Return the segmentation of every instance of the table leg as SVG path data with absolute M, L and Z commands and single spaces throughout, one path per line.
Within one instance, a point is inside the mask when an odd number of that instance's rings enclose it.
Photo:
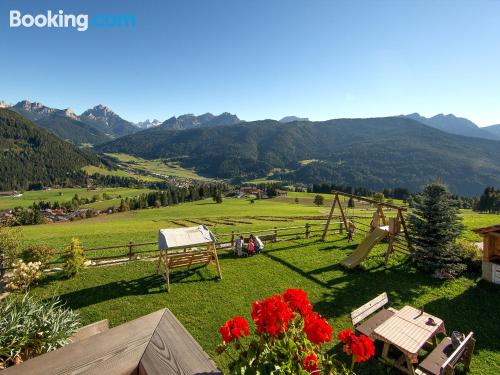
M 382 352 L 382 357 L 388 360 L 389 360 L 388 355 L 389 350 L 390 346 L 390 344 L 386 342 L 384 342 L 384 344 Z
M 435 334 L 432 338 L 432 343 L 434 348 L 438 347 L 437 346 L 437 338 Z
M 407 366 L 408 372 L 410 375 L 415 375 L 415 371 L 411 358 L 405 355 L 406 362 Z

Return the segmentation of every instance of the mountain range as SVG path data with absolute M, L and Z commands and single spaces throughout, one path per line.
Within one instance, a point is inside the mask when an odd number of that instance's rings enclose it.
M 496 132 L 494 127 L 479 127 L 471 121 L 465 118 L 455 116 L 452 114 L 445 115 L 443 114 L 439 114 L 429 118 L 422 116 L 418 113 L 413 113 L 405 116 L 421 123 L 452 134 L 456 134 L 465 136 L 482 138 L 487 139 L 495 139 L 500 140 L 500 136 L 498 129 Z
M 126 153 L 146 158 L 160 158 L 179 159 L 186 167 L 194 167 L 199 172 L 207 176 L 240 180 L 265 177 L 271 173 L 284 180 L 307 183 L 334 182 L 339 185 L 362 186 L 377 190 L 386 187 L 404 187 L 416 192 L 427 182 L 434 179 L 440 179 L 448 184 L 454 193 L 465 195 L 479 194 L 488 185 L 500 186 L 500 142 L 451 134 L 438 130 L 406 117 L 395 117 L 360 119 L 341 119 L 318 122 L 309 121 L 285 123 L 272 120 L 246 122 L 225 126 L 200 127 L 184 130 L 174 130 L 163 125 L 120 138 L 97 147 L 97 151 Z M 304 165 L 303 160 L 313 161 Z
M 295 116 L 286 116 L 279 120 L 279 121 L 283 123 L 287 123 L 301 121 L 309 121 L 309 118 L 303 118 Z
M 36 102 L 22 101 L 12 106 L 0 101 L 0 108 L 7 108 L 22 115 L 13 122 L 28 121 L 30 128 L 44 128 L 61 139 L 77 145 L 91 144 L 96 152 L 123 152 L 147 158 L 167 158 L 176 160 L 206 176 L 230 179 L 234 181 L 265 177 L 271 175 L 280 180 L 308 183 L 326 182 L 379 189 L 387 187 L 404 187 L 417 191 L 426 181 L 438 178 L 448 183 L 454 192 L 465 195 L 478 194 L 488 185 L 500 186 L 500 125 L 479 128 L 469 120 L 451 115 L 438 115 L 428 118 L 417 113 L 383 118 L 353 119 L 341 119 L 317 122 L 294 116 L 287 116 L 279 121 L 269 120 L 246 122 L 227 112 L 217 115 L 206 113 L 201 115 L 187 114 L 171 118 L 163 122 L 147 120 L 136 124 L 123 119 L 107 107 L 98 105 L 78 115 L 70 109 L 51 108 Z M 17 139 L 25 141 L 15 144 L 11 139 L 3 142 L 17 150 L 28 147 L 27 153 L 35 157 L 31 146 L 32 139 L 25 130 L 21 130 Z M 13 180 L 15 186 L 25 186 L 27 180 L 17 176 Z M 73 171 L 78 173 L 81 163 L 77 162 Z M 3 171 L 10 170 L 8 164 Z M 3 187 L 10 183 L 3 181 Z
M 191 114 L 187 114 L 176 117 L 175 116 L 168 119 L 159 126 L 164 129 L 179 130 L 183 130 L 202 127 L 219 126 L 224 126 L 237 124 L 243 122 L 235 115 L 231 114 L 227 112 L 225 112 L 217 116 L 210 113 L 206 113 L 198 116 Z
M 35 123 L 41 127 L 46 129 L 60 138 L 75 144 L 99 144 L 124 135 L 127 135 L 140 130 L 131 123 L 123 119 L 108 108 L 104 106 L 100 105 L 86 111 L 79 116 L 74 113 L 71 108 L 63 109 L 59 109 L 48 107 L 38 102 L 30 102 L 26 100 L 19 102 L 13 106 L 5 105 L 5 108 L 9 108 Z

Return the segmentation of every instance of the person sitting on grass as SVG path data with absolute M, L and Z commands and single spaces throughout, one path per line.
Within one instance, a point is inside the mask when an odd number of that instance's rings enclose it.
M 249 255 L 253 255 L 255 250 L 255 245 L 254 241 L 252 237 L 250 237 L 248 243 L 248 253 Z
M 244 240 L 243 236 L 241 236 L 235 240 L 234 254 L 240 257 L 243 255 L 243 250 Z
M 254 236 L 253 234 L 249 237 L 253 240 L 254 244 L 254 249 L 255 253 L 259 253 L 263 250 L 264 246 L 264 245 L 261 239 L 257 236 Z

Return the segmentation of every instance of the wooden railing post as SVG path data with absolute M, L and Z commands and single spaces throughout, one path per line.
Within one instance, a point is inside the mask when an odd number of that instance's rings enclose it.
M 234 245 L 234 230 L 232 230 L 231 233 L 231 247 L 235 246 Z
M 128 247 L 129 250 L 128 253 L 129 260 L 132 260 L 133 254 L 133 243 L 131 242 L 129 242 Z
M 278 231 L 277 227 L 274 227 L 274 238 L 273 242 L 276 242 L 277 240 L 278 235 Z
M 344 229 L 343 226 L 343 222 L 340 222 L 339 225 L 339 234 L 343 234 Z
M 305 237 L 307 240 L 310 236 L 310 227 L 309 223 L 306 223 L 305 226 Z

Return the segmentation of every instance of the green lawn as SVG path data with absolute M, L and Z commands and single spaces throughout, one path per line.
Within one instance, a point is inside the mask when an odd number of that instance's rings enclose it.
M 39 201 L 62 202 L 70 201 L 76 193 L 81 198 L 91 198 L 96 195 L 100 195 L 102 199 L 102 194 L 106 193 L 112 197 L 116 198 L 119 196 L 125 197 L 130 196 L 135 196 L 147 191 L 149 190 L 143 189 L 119 188 L 102 188 L 95 191 L 89 191 L 85 188 L 65 188 L 61 189 L 56 189 L 36 191 L 28 191 L 24 192 L 22 197 L 0 197 L 0 211 L 14 208 L 15 207 L 29 207 L 34 203 Z M 114 203 L 111 201 L 106 201 L 106 207 L 110 207 Z
M 196 223 L 208 224 L 215 233 L 224 233 L 301 225 L 307 223 L 324 223 L 324 221 L 304 219 L 302 217 L 326 216 L 330 210 L 327 205 L 317 207 L 313 205 L 284 202 L 279 199 L 267 200 L 257 200 L 252 204 L 248 199 L 225 199 L 222 204 L 216 204 L 210 199 L 168 207 L 125 212 L 72 222 L 27 226 L 21 228 L 24 244 L 29 245 L 42 242 L 61 249 L 74 237 L 79 238 L 87 248 L 120 245 L 131 242 L 145 242 L 156 241 L 158 230 L 162 228 L 197 225 Z M 466 210 L 463 216 L 467 229 L 463 236 L 474 241 L 479 241 L 479 237 L 469 230 L 479 226 L 491 225 L 500 222 L 500 215 L 476 214 Z M 368 223 L 373 212 L 366 209 L 349 210 L 349 214 L 366 217 L 358 220 Z M 119 204 L 119 199 L 91 204 L 91 206 L 102 205 L 108 207 L 113 204 Z M 136 194 L 141 192 L 126 188 L 121 194 Z M 389 211 L 388 216 L 394 215 L 395 211 Z M 213 218 L 223 218 L 214 222 Z M 185 220 L 195 220 L 195 223 Z
M 131 169 L 144 171 L 148 173 L 156 173 L 168 176 L 180 177 L 182 178 L 199 180 L 203 180 L 207 179 L 199 175 L 192 169 L 183 168 L 178 162 L 172 162 L 156 159 L 152 160 L 148 160 L 122 153 L 107 153 L 107 155 L 117 160 L 123 164 L 127 164 Z
M 213 270 L 205 267 L 175 272 L 171 293 L 165 293 L 162 277 L 155 275 L 155 262 L 141 261 L 115 266 L 87 269 L 72 280 L 60 280 L 55 276 L 47 278 L 32 291 L 43 298 L 58 294 L 68 306 L 79 311 L 84 324 L 107 318 L 113 326 L 165 307 L 169 308 L 223 370 L 227 364 L 214 354 L 214 349 L 219 342 L 218 327 L 228 318 L 239 313 L 250 319 L 250 305 L 253 300 L 281 292 L 290 287 L 300 287 L 308 292 L 316 309 L 330 321 L 336 333 L 350 325 L 349 312 L 384 291 L 388 291 L 391 307 L 400 308 L 407 304 L 418 307 L 425 306 L 426 311 L 444 319 L 447 330 L 474 331 L 477 341 L 472 367 L 473 374 L 500 374 L 500 326 L 495 317 L 500 301 L 500 287 L 479 281 L 474 277 L 464 277 L 451 281 L 443 282 L 417 272 L 399 256 L 392 258 L 388 267 L 383 266 L 381 256 L 385 246 L 380 244 L 363 265 L 364 269 L 347 271 L 338 263 L 356 247 L 339 236 L 332 236 L 324 243 L 313 239 L 282 242 L 266 245 L 265 253 L 250 258 L 238 259 L 227 253 L 219 252 L 223 281 L 217 281 Z M 360 374 L 384 374 L 389 371 L 376 361 L 372 360 L 358 367 Z M 336 338 L 332 350 L 341 355 Z M 196 207 L 184 207 L 192 211 Z
M 150 176 L 146 176 L 119 169 L 117 170 L 106 169 L 106 168 L 89 165 L 82 168 L 88 175 L 98 174 L 106 176 L 113 176 L 133 178 L 143 181 L 148 182 L 155 182 L 162 181 L 162 179 L 156 177 Z

